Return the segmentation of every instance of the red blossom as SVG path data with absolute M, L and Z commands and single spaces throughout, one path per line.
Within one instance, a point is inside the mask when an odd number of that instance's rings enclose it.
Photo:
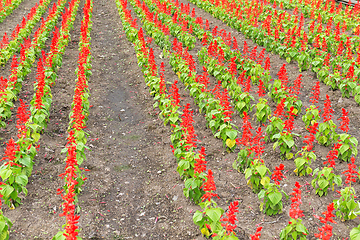
M 327 223 L 332 223 L 336 224 L 336 222 L 332 218 L 336 216 L 332 213 L 335 209 L 334 206 L 334 204 L 332 201 L 327 207 L 327 211 L 326 211 L 321 214 L 325 215 L 325 218 L 315 215 L 313 216 L 321 221 L 320 222 L 326 224 L 322 227 L 320 227 L 317 229 L 321 232 L 317 233 L 315 233 L 314 236 L 319 239 L 326 240 L 330 240 L 331 236 L 333 235 L 332 232 L 333 227 Z
M 345 174 L 346 177 L 345 184 L 347 184 L 351 185 L 351 182 L 355 182 L 359 175 L 359 172 L 357 170 L 357 166 L 353 163 L 355 162 L 355 158 L 353 156 L 351 159 L 351 163 L 348 163 L 348 170 L 347 170 L 341 173 L 344 174 Z
M 332 120 L 332 113 L 334 113 L 334 111 L 331 107 L 331 102 L 329 97 L 326 93 L 326 99 L 324 103 L 324 108 L 323 112 L 324 111 L 322 115 L 324 122 L 326 122 Z
M 324 165 L 328 164 L 327 168 L 328 167 L 336 168 L 335 167 L 336 164 L 335 161 L 338 157 L 338 152 L 339 154 L 338 149 L 343 145 L 339 143 L 335 143 L 332 149 L 333 150 L 330 150 L 327 156 L 327 161 L 323 162 Z
M 233 230 L 237 227 L 235 223 L 238 220 L 235 214 L 235 213 L 239 212 L 239 208 L 238 205 L 239 205 L 238 201 L 234 201 L 234 202 L 230 204 L 228 208 L 228 213 L 227 211 L 226 216 L 219 220 L 224 223 L 221 223 L 221 226 L 225 227 L 226 231 L 226 234 L 229 235 L 234 232 Z
M 262 229 L 262 227 L 258 227 L 254 235 L 250 235 L 251 239 L 252 240 L 260 240 L 261 233 L 260 233 Z M 274 2 L 275 4 L 275 1 Z
M 213 197 L 217 197 L 219 196 L 212 191 L 216 191 L 216 188 L 214 180 L 213 172 L 209 169 L 208 172 L 206 179 L 207 178 L 206 182 L 204 183 L 203 184 L 201 187 L 206 193 L 200 198 L 204 199 L 201 201 L 206 201 L 204 200 L 211 201 L 212 196 Z
M 243 122 L 242 127 L 243 131 L 242 134 L 242 138 L 240 140 L 240 144 L 244 145 L 245 146 L 250 146 L 252 141 L 252 137 L 253 135 L 251 131 L 251 129 L 253 129 L 249 120 L 250 118 L 247 113 L 248 112 L 243 112 Z
M 320 83 L 318 80 L 315 85 L 314 87 L 313 85 L 312 92 L 311 91 L 312 95 L 310 98 L 310 102 L 314 105 L 317 103 L 318 103 L 320 91 Z
M 205 155 L 206 157 L 205 151 L 205 147 L 202 147 L 199 153 L 199 157 L 195 159 L 196 162 L 194 164 L 194 174 L 198 173 L 199 174 L 206 171 L 206 167 L 207 161 L 205 161 Z M 196 175 L 195 176 L 196 178 Z
M 301 186 L 297 181 L 295 184 L 295 188 L 294 188 L 292 193 L 289 194 L 292 195 L 291 200 L 292 203 L 290 208 L 289 213 L 290 218 L 295 219 L 297 219 L 304 216 L 303 212 L 299 207 L 302 202 L 301 199 L 301 189 L 300 191 Z
M 284 165 L 282 164 L 280 164 L 279 167 L 275 167 L 275 170 L 271 176 L 271 179 L 274 180 L 275 184 L 278 185 L 279 185 L 281 180 L 284 178 L 286 178 L 284 174 L 280 171 L 283 171 L 284 169 Z
M 341 119 L 341 124 L 340 129 L 347 133 L 349 130 L 349 124 L 350 120 L 348 116 L 349 112 L 350 111 L 346 111 L 343 107 L 342 110 L 342 116 L 339 120 Z

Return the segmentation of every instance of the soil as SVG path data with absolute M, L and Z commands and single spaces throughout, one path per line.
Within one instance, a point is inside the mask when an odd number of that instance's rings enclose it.
M 125 37 L 115 3 L 111 1 L 98 0 L 94 2 L 91 50 L 93 73 L 89 80 L 91 110 L 87 124 L 88 144 L 87 160 L 81 166 L 91 171 L 85 173 L 87 180 L 79 197 L 80 235 L 83 239 L 195 239 L 200 240 L 205 239 L 192 221 L 193 213 L 200 208 L 183 196 L 184 184 L 176 171 L 176 162 L 170 147 L 170 128 L 164 125 L 158 114 L 158 109 L 153 108 L 154 99 L 150 95 L 137 61 L 133 46 Z M 51 239 L 61 228 L 66 219 L 59 217 L 62 201 L 56 190 L 63 186 L 64 182 L 58 175 L 64 171 L 64 160 L 66 156 L 60 152 L 66 143 L 68 120 L 75 84 L 78 53 L 78 43 L 83 2 L 81 1 L 77 17 L 71 35 L 71 41 L 65 52 L 62 66 L 58 72 L 58 78 L 52 90 L 53 100 L 49 124 L 40 141 L 40 149 L 36 158 L 33 174 L 29 179 L 28 194 L 23 200 L 23 204 L 15 210 L 11 210 L 4 206 L 4 213 L 13 223 L 10 239 Z M 195 130 L 199 140 L 198 147 L 205 146 L 207 155 L 208 167 L 214 171 L 217 193 L 221 199 L 217 201 L 224 210 L 235 200 L 240 201 L 240 211 L 237 215 L 239 222 L 236 231 L 239 239 L 249 239 L 249 235 L 254 233 L 258 225 L 263 227 L 261 239 L 277 239 L 282 228 L 287 225 L 289 218 L 290 201 L 284 200 L 284 210 L 282 214 L 270 217 L 260 212 L 258 198 L 247 185 L 243 174 L 233 170 L 232 164 L 237 157 L 237 151 L 229 153 L 224 150 L 221 140 L 214 138 L 211 131 L 206 126 L 205 120 L 182 83 L 178 83 L 183 105 L 189 102 L 194 113 Z M 303 202 L 300 207 L 304 212 L 303 222 L 310 233 L 308 239 L 312 239 L 320 224 L 319 220 L 314 220 L 314 214 L 321 215 L 332 200 L 336 198 L 337 192 L 330 192 L 328 196 L 318 197 L 310 184 L 312 177 L 297 177 L 293 171 L 295 167 L 293 160 L 281 160 L 278 150 L 274 151 L 271 143 L 266 143 L 264 158 L 267 167 L 272 170 L 282 162 L 285 166 L 287 178 L 281 184 L 285 192 L 290 193 L 296 181 L 303 185 Z M 350 111 L 350 134 L 359 139 L 358 127 L 360 123 L 359 115 L 360 108 L 353 99 L 343 99 L 339 91 L 331 91 L 322 83 L 319 107 L 322 108 L 327 93 L 330 97 L 335 111 L 334 118 L 338 125 L 342 106 Z M 245 39 L 251 49 L 257 45 L 202 10 L 191 4 L 191 8 L 195 7 L 197 15 L 210 21 L 210 27 L 218 26 L 235 36 L 241 50 Z M 17 10 L 0 25 L 0 33 L 14 28 L 36 1 L 30 0 L 22 3 Z M 309 104 L 310 91 L 317 79 L 311 71 L 302 72 L 304 86 L 300 95 L 303 104 L 302 115 Z M 334 239 L 342 239 L 348 237 L 351 229 L 360 223 L 359 218 L 351 221 L 343 222 L 336 220 L 338 224 L 334 226 Z M 34 92 L 32 83 L 36 80 L 34 67 L 20 94 L 20 98 L 30 101 Z M 177 79 L 166 59 L 160 59 L 160 49 L 152 42 L 157 63 L 165 62 L 165 79 L 170 82 Z M 330 148 L 316 145 L 315 150 L 318 158 L 311 168 L 321 167 Z M 4 142 L 16 134 L 14 115 L 0 135 Z M 274 78 L 281 67 L 286 61 L 271 53 L 271 73 Z M 303 146 L 304 126 L 299 116 L 295 122 L 295 132 L 302 136 L 296 142 L 299 147 Z M 290 82 L 299 76 L 299 70 L 295 62 L 287 65 Z M 336 171 L 337 175 L 347 169 L 347 163 L 337 161 Z M 233 122 L 241 128 L 242 120 L 236 112 L 233 116 Z M 1 69 L 2 75 L 9 76 L 9 63 Z M 198 40 L 196 47 L 190 53 L 197 59 L 196 54 L 201 47 Z M 256 87 L 252 85 L 252 95 L 258 100 Z M 260 127 L 255 118 L 251 120 L 253 127 Z M 197 60 L 197 71 L 201 74 L 202 68 Z M 268 99 L 273 111 L 276 107 L 275 103 Z M 216 80 L 211 76 L 211 86 L 214 87 Z M 359 183 L 353 185 L 359 193 Z M 2 144 L 1 155 L 6 144 Z M 258 45 L 258 53 L 263 49 Z

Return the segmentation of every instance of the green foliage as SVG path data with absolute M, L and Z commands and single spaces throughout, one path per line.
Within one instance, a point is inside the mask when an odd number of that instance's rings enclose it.
M 259 193 L 260 191 L 264 186 L 270 182 L 270 178 L 265 175 L 269 174 L 271 174 L 270 170 L 268 169 L 260 159 L 255 159 L 255 160 L 251 162 L 250 166 L 245 171 L 245 178 L 249 181 L 246 183 L 250 186 L 254 193 Z
M 333 168 L 329 167 L 324 167 L 320 172 L 318 168 L 314 170 L 313 176 L 314 178 L 311 183 L 311 184 L 314 188 L 316 191 L 316 195 L 317 193 L 320 197 L 324 195 L 326 196 L 328 193 L 328 189 L 331 187 L 334 191 L 334 184 L 336 184 L 339 186 L 341 185 L 342 181 L 341 177 L 339 175 L 335 175 L 333 171 Z
M 355 219 L 360 213 L 360 203 L 356 201 L 355 200 L 355 189 L 352 187 L 346 187 L 340 191 L 340 198 L 336 200 L 333 200 L 334 204 L 334 208 L 336 209 L 336 213 L 337 217 L 341 219 L 342 221 Z
M 263 201 L 260 205 L 260 211 L 262 211 L 268 215 L 270 216 L 282 213 L 283 207 L 282 199 L 283 195 L 282 195 L 283 193 L 287 199 L 288 195 L 282 190 L 281 191 L 279 186 L 273 183 L 269 183 L 264 186 L 264 187 L 258 194 L 258 196 L 259 200 L 263 199 Z

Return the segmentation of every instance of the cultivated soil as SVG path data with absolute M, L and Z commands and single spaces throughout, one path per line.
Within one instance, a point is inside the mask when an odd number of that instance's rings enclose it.
M 177 164 L 170 147 L 170 130 L 158 116 L 159 110 L 153 108 L 154 101 L 147 88 L 132 45 L 125 37 L 118 12 L 114 1 L 96 0 L 93 9 L 93 25 L 91 34 L 92 72 L 89 82 L 91 106 L 87 124 L 88 145 L 87 159 L 81 166 L 91 171 L 85 172 L 87 180 L 79 197 L 80 235 L 83 239 L 199 239 L 205 239 L 192 221 L 192 216 L 199 207 L 183 196 L 184 184 L 176 170 Z M 74 27 L 71 33 L 71 41 L 65 52 L 62 66 L 58 72 L 59 76 L 52 90 L 53 100 L 48 127 L 41 137 L 39 151 L 35 159 L 34 171 L 29 179 L 28 194 L 23 200 L 23 204 L 14 210 L 3 207 L 5 215 L 10 218 L 14 225 L 11 229 L 10 239 L 51 239 L 61 228 L 66 219 L 60 217 L 62 200 L 56 191 L 65 183 L 58 175 L 64 171 L 64 160 L 66 156 L 60 152 L 65 147 L 70 108 L 75 85 L 79 38 L 83 1 L 81 1 Z M 259 211 L 259 199 L 247 185 L 244 175 L 233 169 L 232 164 L 237 157 L 237 149 L 234 154 L 226 152 L 220 140 L 214 138 L 212 132 L 206 126 L 204 115 L 200 113 L 181 81 L 178 85 L 183 105 L 189 102 L 194 113 L 195 130 L 199 140 L 198 147 L 205 146 L 209 168 L 213 170 L 218 194 L 221 199 L 216 201 L 225 210 L 231 202 L 236 200 L 240 202 L 236 232 L 239 239 L 249 239 L 249 235 L 254 233 L 258 225 L 263 227 L 261 239 L 278 239 L 281 230 L 287 225 L 289 218 L 290 200 L 284 200 L 284 210 L 282 214 L 270 217 Z M 303 198 L 301 208 L 304 212 L 303 222 L 310 233 L 307 239 L 315 239 L 314 234 L 320 225 L 314 214 L 320 215 L 337 195 L 336 191 L 320 198 L 309 184 L 313 177 L 297 177 L 293 171 L 295 167 L 293 160 L 281 160 L 278 149 L 274 151 L 271 143 L 266 143 L 264 158 L 267 167 L 272 171 L 282 162 L 285 166 L 287 179 L 283 180 L 281 185 L 286 193 L 290 193 L 298 180 L 302 184 Z M 339 91 L 332 91 L 322 83 L 319 107 L 322 108 L 327 93 L 330 97 L 335 111 L 334 118 L 338 125 L 342 106 L 350 111 L 350 134 L 360 139 L 359 131 L 360 121 L 359 116 L 360 108 L 353 99 L 343 99 Z M 0 37 L 6 30 L 8 34 L 37 1 L 29 0 L 22 3 L 0 26 Z M 196 15 L 210 20 L 210 27 L 218 26 L 235 36 L 241 50 L 245 39 L 251 49 L 257 45 L 202 10 L 191 4 L 196 10 Z M 315 75 L 310 71 L 302 72 L 304 86 L 300 95 L 303 104 L 302 115 L 309 104 L 310 92 L 316 81 Z M 334 239 L 347 238 L 351 229 L 360 224 L 359 219 L 343 222 L 337 219 L 338 224 L 334 226 Z M 161 52 L 154 42 L 150 44 L 154 49 L 157 63 L 165 62 L 165 79 L 170 83 L 177 79 L 166 58 L 161 58 Z M 20 94 L 20 98 L 28 102 L 32 99 L 36 68 L 33 68 Z M 7 123 L 7 127 L 1 131 L 0 136 L 5 143 L 1 145 L 1 156 L 8 140 L 16 134 L 14 115 Z M 323 147 L 316 144 L 315 150 L 318 158 L 311 168 L 321 167 L 330 147 Z M 274 78 L 281 67 L 286 61 L 271 53 L 271 73 Z M 300 117 L 295 120 L 296 132 L 302 136 L 295 141 L 300 148 L 306 132 Z M 294 81 L 300 73 L 296 63 L 290 63 L 287 68 L 290 81 Z M 337 161 L 337 175 L 347 169 L 347 163 Z M 9 76 L 10 62 L 1 68 L 1 75 Z M 233 117 L 233 122 L 241 128 L 242 120 L 236 112 Z M 197 59 L 196 54 L 201 46 L 199 40 L 196 46 L 190 53 Z M 252 95 L 258 100 L 256 87 L 252 85 Z M 260 126 L 254 117 L 251 122 L 254 128 Z M 276 105 L 269 98 L 269 103 L 274 112 Z M 211 89 L 215 86 L 216 80 L 211 77 Z M 202 69 L 197 60 L 197 70 L 201 75 Z M 359 193 L 359 183 L 353 185 Z M 258 53 L 262 50 L 258 45 Z

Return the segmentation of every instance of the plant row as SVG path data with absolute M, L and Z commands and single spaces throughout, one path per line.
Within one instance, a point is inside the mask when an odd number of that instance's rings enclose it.
M 56 77 L 56 72 L 61 65 L 62 61 L 62 56 L 69 41 L 68 35 L 75 19 L 76 11 L 79 1 L 72 1 L 70 5 L 68 14 L 63 14 L 63 22 L 61 30 L 56 29 L 53 34 L 52 44 L 48 55 L 46 58 L 44 51 L 38 63 L 37 74 L 37 81 L 35 84 L 35 91 L 29 112 L 28 107 L 20 98 L 20 107 L 18 108 L 17 115 L 18 140 L 16 142 L 11 138 L 7 145 L 3 160 L 8 161 L 0 167 L 0 174 L 2 181 L 1 197 L 10 208 L 18 206 L 22 201 L 18 194 L 22 192 L 27 196 L 27 191 L 26 187 L 28 179 L 32 172 L 33 164 L 33 160 L 36 155 L 36 149 L 40 146 L 36 143 L 40 140 L 40 133 L 46 128 L 52 99 L 51 91 L 50 87 L 54 84 Z M 0 224 L 4 227 L 0 231 L 4 236 L 9 235 L 9 229 L 12 224 L 8 221 L 6 217 L 2 215 L 0 219 L 2 219 Z
M 89 110 L 89 95 L 88 80 L 91 75 L 91 60 L 90 43 L 91 39 L 90 34 L 92 26 L 91 17 L 92 19 L 93 1 L 91 0 L 86 0 L 83 10 L 84 16 L 81 23 L 81 34 L 80 32 L 78 67 L 76 70 L 77 78 L 75 89 L 75 94 L 71 106 L 72 108 L 69 116 L 70 118 L 68 131 L 69 135 L 67 144 L 65 149 L 67 153 L 65 172 L 60 175 L 65 181 L 64 192 L 61 192 L 62 199 L 64 200 L 63 207 L 63 213 L 59 216 L 65 216 L 67 224 L 63 225 L 64 230 L 55 235 L 54 240 L 67 239 L 82 239 L 77 236 L 79 232 L 78 225 L 80 215 L 75 214 L 76 206 L 78 202 L 78 195 L 81 191 L 81 187 L 86 179 L 82 174 L 80 167 L 79 167 L 86 158 L 85 153 L 87 139 L 85 131 Z

